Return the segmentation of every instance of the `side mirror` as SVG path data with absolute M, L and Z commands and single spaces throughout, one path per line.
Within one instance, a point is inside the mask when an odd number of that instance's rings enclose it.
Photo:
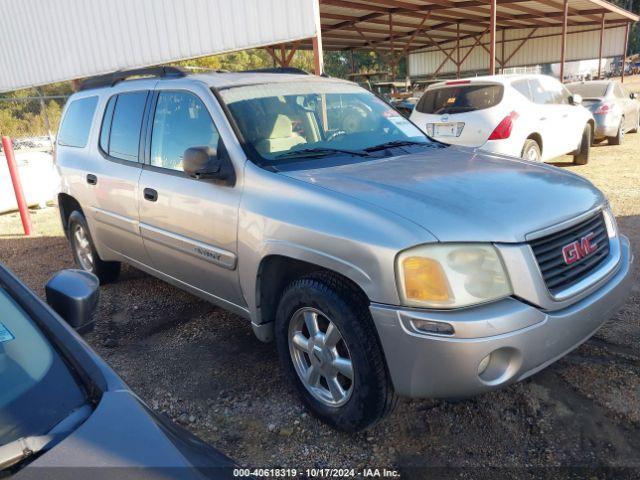
M 99 297 L 99 279 L 91 273 L 81 270 L 71 269 L 58 272 L 49 280 L 45 286 L 46 299 L 48 304 L 73 328 L 80 333 L 86 333 L 92 330 L 94 326 L 93 316 L 97 308 Z
M 183 158 L 183 170 L 190 176 L 197 179 L 211 179 L 224 180 L 228 179 L 228 172 L 225 167 L 225 163 L 216 150 L 210 147 L 192 147 L 185 150 Z
M 576 93 L 576 94 L 571 95 L 569 98 L 569 103 L 572 105 L 581 105 L 583 100 L 582 96 L 581 95 Z
M 629 93 L 631 94 L 629 95 L 631 99 L 636 99 L 638 98 L 638 94 L 634 92 L 631 92 L 633 93 Z

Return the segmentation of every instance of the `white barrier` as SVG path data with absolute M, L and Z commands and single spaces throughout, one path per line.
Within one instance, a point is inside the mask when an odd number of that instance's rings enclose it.
M 15 155 L 26 200 L 29 206 L 44 206 L 47 202 L 55 199 L 59 186 L 59 178 L 53 163 L 53 158 L 50 153 L 38 151 L 24 152 L 16 151 Z M 0 213 L 18 209 L 5 156 L 0 153 Z

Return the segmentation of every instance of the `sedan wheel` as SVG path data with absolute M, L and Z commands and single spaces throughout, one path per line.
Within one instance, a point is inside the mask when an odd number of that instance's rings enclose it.
M 305 307 L 295 312 L 290 322 L 289 335 L 289 344 L 290 354 L 297 373 L 304 386 L 315 399 L 328 406 L 335 407 L 342 405 L 348 401 L 352 393 L 354 375 L 350 352 L 337 326 L 323 313 L 315 308 Z

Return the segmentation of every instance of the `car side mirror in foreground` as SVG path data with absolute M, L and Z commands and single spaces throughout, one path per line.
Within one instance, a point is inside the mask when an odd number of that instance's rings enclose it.
M 185 150 L 183 158 L 183 169 L 185 173 L 194 178 L 201 179 L 230 180 L 229 169 L 224 157 L 221 153 L 210 147 L 192 147 Z
M 47 303 L 73 328 L 81 334 L 91 331 L 95 325 L 93 316 L 97 308 L 99 297 L 99 279 L 91 273 L 81 270 L 71 269 L 58 272 L 46 283 L 45 290 Z
M 569 97 L 569 103 L 572 105 L 581 105 L 583 100 L 581 95 L 579 94 L 574 94 Z
M 635 92 L 631 92 L 633 93 L 629 93 L 631 94 L 629 95 L 631 99 L 636 99 L 638 98 L 638 94 Z

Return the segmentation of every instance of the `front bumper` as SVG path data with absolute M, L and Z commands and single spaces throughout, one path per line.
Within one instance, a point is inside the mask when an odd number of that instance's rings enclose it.
M 616 273 L 600 288 L 585 298 L 561 310 L 545 311 L 511 297 L 491 304 L 454 311 L 428 311 L 416 309 L 401 309 L 373 303 L 370 308 L 379 335 L 396 392 L 402 396 L 440 398 L 463 398 L 527 378 L 562 357 L 585 341 L 626 302 L 633 280 L 632 269 L 633 259 L 628 240 L 621 236 L 621 259 Z M 414 328 L 412 319 L 419 319 L 446 322 L 455 327 L 454 336 L 421 333 Z M 491 359 L 481 378 L 478 372 L 479 364 L 491 353 Z

